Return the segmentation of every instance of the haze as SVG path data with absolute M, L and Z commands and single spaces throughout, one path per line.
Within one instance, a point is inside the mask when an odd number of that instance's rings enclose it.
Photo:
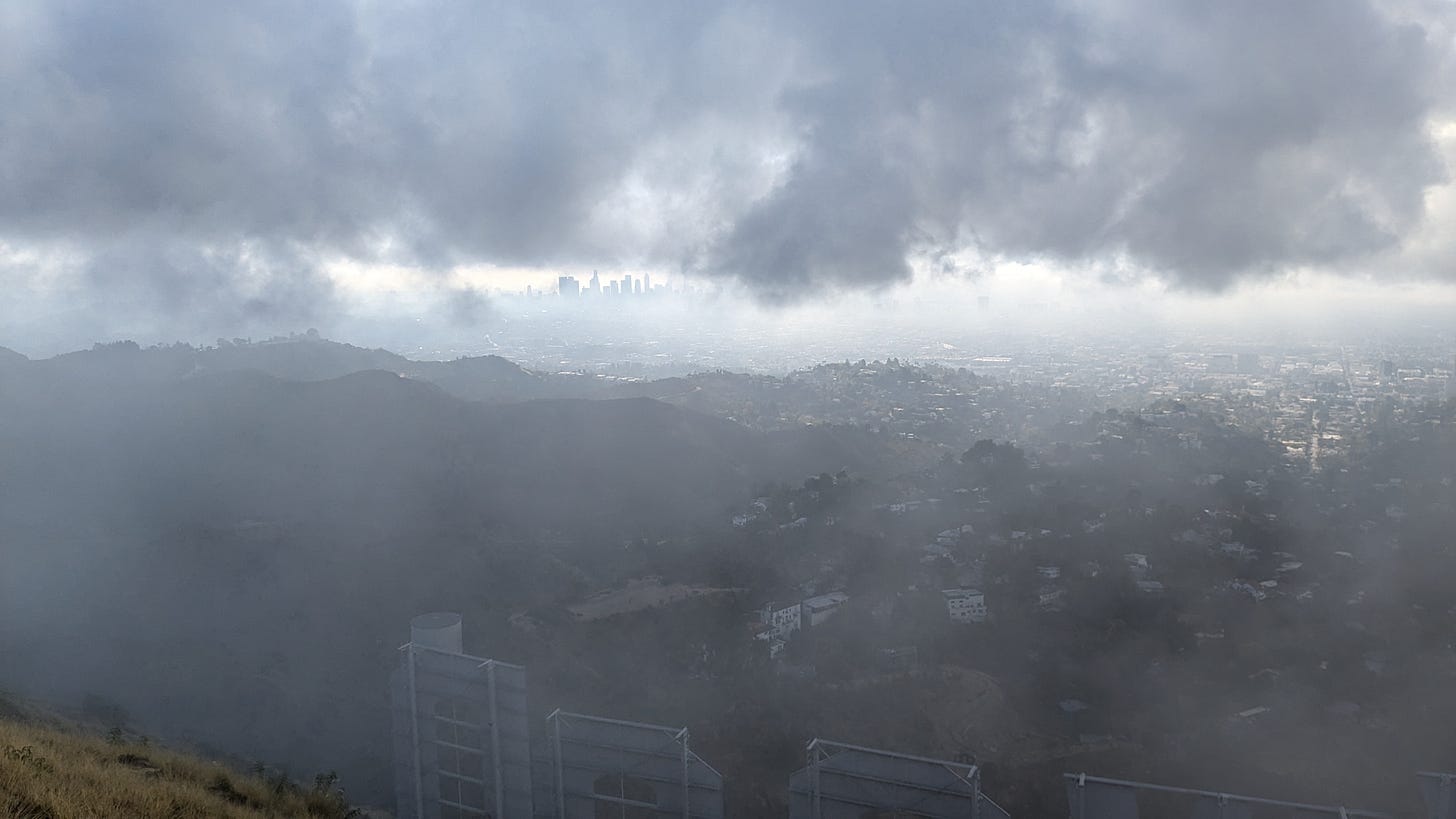
M 1416 771 L 1456 771 L 1456 607 L 1456 6 L 1446 0 L 871 2 L 137 2 L 11 0 L 0 17 L 0 720 L 43 720 L 140 746 L 153 741 L 278 778 L 311 778 L 373 816 L 568 816 L 557 710 L 669 726 L 722 780 L 703 816 L 806 816 L 792 772 L 846 746 L 944 760 L 1010 816 L 1132 817 L 1067 794 L 1062 773 L 1130 800 L 1134 782 L 1451 819 L 1421 799 Z M 488 726 L 450 701 L 422 707 L 415 684 L 419 651 L 529 680 Z M 647 782 L 624 767 L 584 779 L 586 816 L 681 815 L 672 778 Z M 420 719 L 472 731 L 521 717 L 520 760 L 461 739 L 475 773 L 436 770 Z M 17 749 L 0 760 L 0 814 L 71 816 L 11 774 L 42 769 Z M 856 808 L 889 816 L 912 807 L 881 789 Z M 1143 815 L 1205 815 L 1188 806 L 1140 795 Z M 505 767 L 533 772 L 531 786 L 505 794 Z

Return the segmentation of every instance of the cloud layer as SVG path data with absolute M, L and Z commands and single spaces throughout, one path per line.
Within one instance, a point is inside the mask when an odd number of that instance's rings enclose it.
M 1198 290 L 1303 268 L 1450 277 L 1447 249 L 1430 244 L 1431 201 L 1441 201 L 1447 166 L 1431 133 L 1450 117 L 1451 12 L 1437 6 L 1318 1 L 1153 2 L 1149 0 L 879 3 L 626 2 L 607 4 L 404 2 L 115 3 L 20 0 L 0 12 L 0 244 L 64 259 L 78 292 L 160 311 L 220 312 L 229 322 L 253 315 L 305 315 L 331 298 L 321 267 L 332 259 L 444 269 L 463 264 L 630 266 L 738 278 L 768 300 L 903 281 L 922 263 L 953 267 L 971 259 L 1034 259 L 1115 276 L 1152 276 Z M 1418 262 L 1403 254 L 1412 236 L 1422 236 Z M 0 268 L 13 287 L 23 273 Z

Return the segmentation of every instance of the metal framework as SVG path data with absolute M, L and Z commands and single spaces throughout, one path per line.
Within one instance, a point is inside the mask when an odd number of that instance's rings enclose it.
M 401 665 L 391 681 L 394 723 L 396 803 L 399 819 L 487 819 L 530 816 L 532 796 L 525 668 L 498 661 L 459 654 L 411 642 L 400 647 Z
M 979 792 L 980 771 L 976 766 L 815 739 L 807 745 L 808 766 L 791 774 L 789 786 L 790 819 L 861 819 L 869 811 L 883 811 L 933 819 L 998 819 L 1008 814 Z
M 545 819 L 592 819 L 604 815 L 627 817 L 681 817 L 685 819 L 723 819 L 722 775 L 690 750 L 688 729 L 580 715 L 558 709 L 548 716 L 546 742 L 550 747 L 549 755 L 541 757 L 537 767 L 536 816 Z
M 1456 775 L 1447 773 L 1425 772 L 1417 772 L 1417 779 L 1429 819 L 1456 819 Z
M 1138 819 L 1139 793 L 1156 793 L 1187 797 L 1187 812 L 1171 814 L 1186 816 L 1192 819 L 1249 819 L 1257 814 L 1261 817 L 1288 817 L 1295 819 L 1324 816 L 1337 817 L 1361 817 L 1365 819 L 1390 819 L 1388 814 L 1348 809 L 1343 807 L 1315 805 L 1089 776 L 1085 774 L 1064 774 L 1071 819 Z M 1160 811 L 1159 816 L 1170 815 Z

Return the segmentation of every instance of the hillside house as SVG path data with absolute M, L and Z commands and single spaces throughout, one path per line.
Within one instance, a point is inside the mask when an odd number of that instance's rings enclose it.
M 802 618 L 807 621 L 807 627 L 816 626 L 827 620 L 849 600 L 849 596 L 843 592 L 838 591 L 806 599 L 802 604 Z
M 764 605 L 760 614 L 762 624 L 767 627 L 765 639 L 776 639 L 783 640 L 803 626 L 802 607 L 800 603 L 787 604 L 770 602 Z
M 983 593 L 973 589 L 963 588 L 941 590 L 946 602 L 948 615 L 951 620 L 958 623 L 985 622 L 988 618 L 988 611 Z

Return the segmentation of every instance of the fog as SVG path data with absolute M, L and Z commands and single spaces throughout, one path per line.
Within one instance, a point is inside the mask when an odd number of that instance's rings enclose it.
M 0 713 L 149 741 L 299 779 L 334 770 L 349 800 L 374 815 L 408 815 L 389 688 L 420 612 L 461 613 L 466 655 L 525 666 L 533 735 L 554 709 L 688 728 L 695 752 L 722 773 L 728 817 L 789 816 L 787 781 L 815 737 L 978 766 L 983 791 L 1013 817 L 1068 816 L 1063 772 L 1422 816 L 1415 771 L 1456 771 L 1456 607 L 1456 268 L 1451 6 L 1437 3 L 1030 3 L 582 5 L 329 2 L 302 7 L 18 2 L 0 13 Z
M 1025 302 L 958 313 L 915 301 L 825 314 L 713 310 L 714 298 L 644 305 L 574 303 L 551 297 L 497 297 L 481 344 L 531 365 L 455 347 L 417 358 L 330 341 L 316 333 L 195 345 L 115 343 L 54 357 L 3 359 L 5 573 L 0 584 L 4 685 L 10 694 L 220 756 L 299 772 L 339 770 L 349 793 L 366 804 L 390 806 L 388 719 L 383 687 L 410 616 L 431 609 L 464 612 L 471 653 L 528 665 L 533 705 L 693 726 L 700 753 L 722 760 L 737 811 L 775 811 L 798 745 L 817 735 L 984 762 L 992 795 L 1032 816 L 1056 810 L 1056 767 L 1379 807 L 1410 805 L 1409 772 L 1452 765 L 1442 733 L 1450 611 L 1438 601 L 1451 579 L 1453 335 L 1416 306 L 1356 324 L 1332 306 L 1312 325 L 1128 315 L 1122 326 L 1093 328 L 1098 315 Z M 764 600 L 845 590 L 851 605 L 771 659 L 748 629 Z M 591 596 L 645 582 L 725 592 L 582 620 Z M 992 619 L 964 626 L 947 621 L 941 588 L 982 590 Z M 1001 708 L 965 710 L 942 675 L 993 691 Z M 916 668 L 882 671 L 879 651 L 913 645 Z M 1071 730 L 1047 710 L 1066 698 L 1092 704 Z M 858 698 L 890 695 L 900 704 L 869 717 Z M 1246 727 L 1236 715 L 1253 707 L 1279 715 Z M 1127 687 L 1124 667 L 1146 668 L 1147 685 Z M 1015 457 L 980 455 L 990 440 Z M 1130 574 L 1125 553 L 1152 563 Z

